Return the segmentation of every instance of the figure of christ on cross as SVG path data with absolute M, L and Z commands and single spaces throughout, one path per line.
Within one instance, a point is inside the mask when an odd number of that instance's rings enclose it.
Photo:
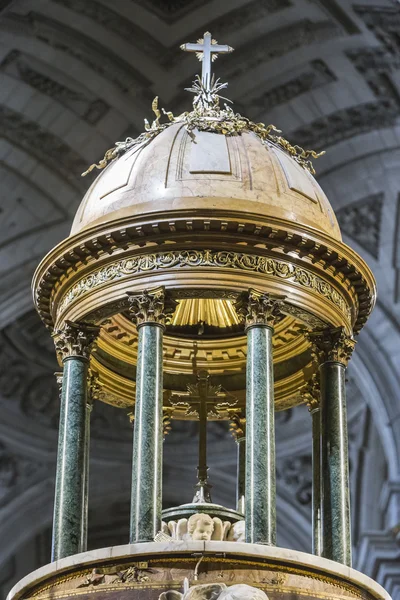
M 221 386 L 214 386 L 210 385 L 208 372 L 204 370 L 200 370 L 197 374 L 197 384 L 188 386 L 189 395 L 179 396 L 179 401 L 174 403 L 171 398 L 171 403 L 174 407 L 180 404 L 187 407 L 186 414 L 190 414 L 197 413 L 199 420 L 199 458 L 197 476 L 196 492 L 192 503 L 212 503 L 210 492 L 211 486 L 208 480 L 207 451 L 207 420 L 209 413 L 218 408 L 226 405 L 227 403 L 219 404 L 218 400 L 224 399 L 225 395 L 221 390 Z
M 191 52 L 195 52 L 197 56 L 202 63 L 202 83 L 205 90 L 210 92 L 211 82 L 211 63 L 217 58 L 218 53 L 223 54 L 232 52 L 233 48 L 227 45 L 220 45 L 217 41 L 212 39 L 211 33 L 207 32 L 203 35 L 203 39 L 198 40 L 197 43 L 186 43 L 181 45 L 180 48 L 184 51 Z

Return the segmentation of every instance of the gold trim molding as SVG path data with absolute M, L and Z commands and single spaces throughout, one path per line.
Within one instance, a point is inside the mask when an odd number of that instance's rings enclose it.
M 193 250 L 181 250 L 140 255 L 119 260 L 94 271 L 81 279 L 65 294 L 59 306 L 59 312 L 62 313 L 73 302 L 89 293 L 95 289 L 117 279 L 121 279 L 136 274 L 160 270 L 205 267 L 229 269 L 235 269 L 268 275 L 293 282 L 310 289 L 331 302 L 350 318 L 348 305 L 342 295 L 330 284 L 306 269 L 288 262 L 262 256 L 231 251 Z

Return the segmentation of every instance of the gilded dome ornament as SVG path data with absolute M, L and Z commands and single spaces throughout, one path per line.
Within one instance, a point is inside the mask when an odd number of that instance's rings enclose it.
M 232 102 L 228 99 L 220 96 L 219 92 L 227 87 L 228 83 L 222 83 L 211 74 L 211 63 L 215 60 L 219 53 L 231 53 L 234 49 L 227 45 L 219 45 L 217 41 L 211 38 L 211 34 L 207 31 L 197 44 L 181 44 L 182 51 L 195 52 L 202 64 L 202 73 L 201 78 L 197 75 L 192 87 L 184 89 L 195 94 L 192 112 L 185 112 L 176 117 L 169 111 L 158 108 L 158 96 L 153 100 L 152 109 L 156 117 L 151 126 L 145 118 L 145 132 L 141 134 L 136 139 L 128 138 L 123 142 L 116 142 L 115 147 L 108 150 L 101 161 L 97 164 L 92 164 L 81 176 L 85 176 L 95 168 L 100 169 L 105 168 L 109 162 L 119 157 L 130 149 L 147 143 L 172 124 L 182 123 L 190 136 L 194 139 L 194 130 L 222 133 L 226 135 L 239 135 L 245 132 L 254 132 L 265 143 L 270 142 L 280 147 L 302 166 L 308 170 L 314 175 L 315 171 L 311 159 L 324 155 L 324 151 L 318 153 L 312 150 L 306 150 L 297 145 L 293 145 L 280 135 L 281 131 L 271 124 L 267 126 L 262 123 L 254 123 L 233 110 L 225 104 L 223 109 L 219 108 L 221 99 Z M 159 123 L 163 114 L 167 116 L 169 122 Z

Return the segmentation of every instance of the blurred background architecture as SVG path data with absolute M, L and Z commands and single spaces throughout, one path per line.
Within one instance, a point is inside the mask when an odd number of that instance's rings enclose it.
M 180 43 L 195 39 L 207 29 L 238 51 L 215 64 L 217 76 L 230 82 L 226 95 L 234 101 L 234 108 L 255 121 L 278 124 L 291 142 L 327 153 L 315 163 L 318 180 L 336 212 L 344 238 L 368 263 L 378 282 L 378 304 L 359 340 L 348 373 L 348 399 L 354 566 L 383 584 L 395 600 L 400 600 L 400 162 L 400 4 L 392 0 L 117 0 L 0 0 L 0 499 L 0 594 L 3 598 L 17 580 L 49 560 L 59 404 L 59 395 L 54 372 L 57 368 L 52 340 L 34 311 L 30 288 L 33 271 L 45 253 L 66 236 L 80 201 L 95 174 L 82 179 L 80 174 L 118 140 L 137 136 L 143 129 L 143 118 L 152 119 L 151 101 L 158 94 L 161 105 L 177 114 L 191 107 L 192 98 L 180 91 L 193 80 L 193 58 L 179 50 Z M 93 410 L 89 526 L 89 548 L 128 543 L 132 428 L 126 412 L 98 403 Z M 277 415 L 278 545 L 311 552 L 311 419 L 305 405 Z M 165 442 L 164 495 L 166 508 L 192 499 L 197 462 L 196 445 L 187 441 L 197 434 L 197 423 L 175 422 Z M 213 500 L 226 505 L 234 496 L 237 450 L 226 423 L 211 423 L 209 439 Z

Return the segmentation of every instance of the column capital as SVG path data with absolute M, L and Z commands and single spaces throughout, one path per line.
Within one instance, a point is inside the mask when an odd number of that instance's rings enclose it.
M 329 328 L 319 331 L 310 332 L 305 335 L 312 344 L 312 352 L 320 365 L 326 362 L 338 362 L 347 366 L 356 343 L 353 338 L 345 333 L 344 327 L 338 327 L 336 328 Z
M 175 310 L 177 303 L 166 291 L 164 286 L 160 286 L 150 290 L 145 290 L 141 293 L 127 292 L 130 316 L 132 320 L 138 327 L 148 323 L 156 324 L 164 328 L 171 316 Z
M 67 358 L 75 356 L 89 359 L 92 350 L 100 331 L 100 327 L 84 322 L 75 322 L 66 320 L 62 329 L 55 330 L 52 335 L 58 357 L 61 363 Z
M 242 292 L 238 297 L 235 303 L 235 308 L 238 315 L 245 323 L 245 329 L 255 325 L 265 325 L 270 327 L 274 327 L 276 321 L 282 316 L 281 307 L 285 296 L 266 293 L 261 292 L 252 288 L 246 292 Z
M 320 408 L 320 383 L 319 372 L 314 373 L 310 380 L 300 389 L 301 393 L 308 407 L 310 413 L 312 413 Z
M 230 432 L 237 443 L 244 439 L 246 434 L 246 418 L 242 415 L 241 410 L 230 415 L 229 420 L 230 418 Z

